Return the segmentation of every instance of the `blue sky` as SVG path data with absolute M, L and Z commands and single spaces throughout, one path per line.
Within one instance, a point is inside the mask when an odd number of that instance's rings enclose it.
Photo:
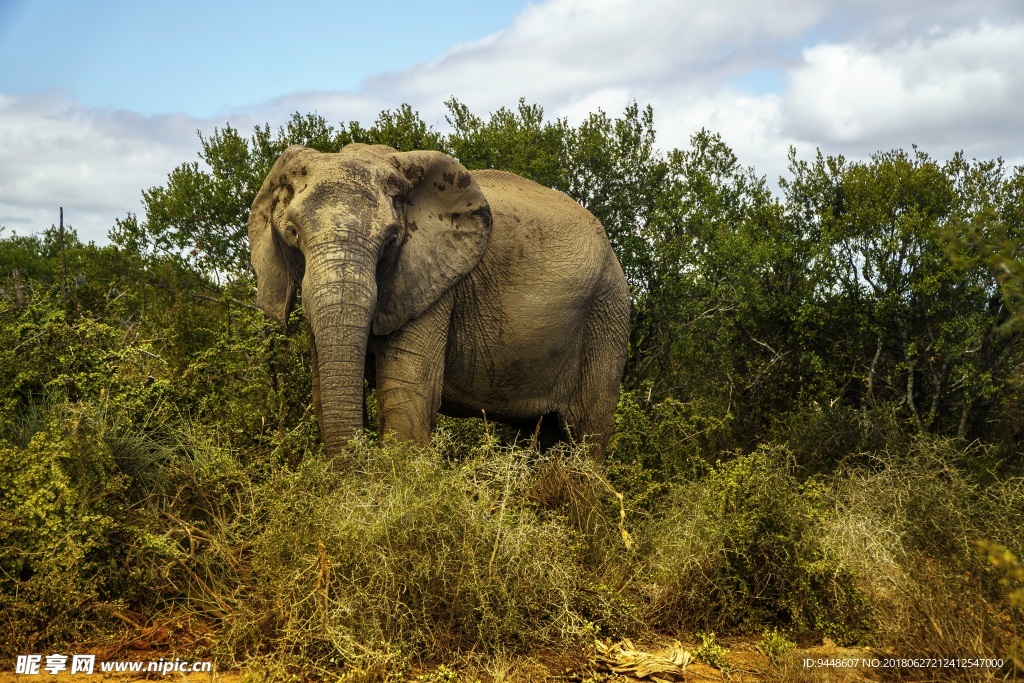
M 390 15 L 381 15 L 380 3 L 311 1 L 294 4 L 302 10 L 286 10 L 287 4 L 262 0 L 242 3 L 192 0 L 105 0 L 98 2 L 59 0 L 0 0 L 0 64 L 19 66 L 0 70 L 0 93 L 25 94 L 43 90 L 64 90 L 83 106 L 127 109 L 146 115 L 181 113 L 200 118 L 224 115 L 288 92 L 318 90 L 355 90 L 368 75 L 399 70 L 441 54 L 453 44 L 476 40 L 506 27 L 526 3 L 519 0 L 458 1 L 389 3 Z
M 444 101 L 454 95 L 481 116 L 524 98 L 545 108 L 546 115 L 577 121 L 598 108 L 615 115 L 632 101 L 653 105 L 660 149 L 682 148 L 701 127 L 720 133 L 741 159 L 773 183 L 785 173 L 789 146 L 808 159 L 816 150 L 857 159 L 881 150 L 914 145 L 942 160 L 961 149 L 971 158 L 1003 157 L 1011 164 L 1024 164 L 1024 4 L 1018 0 L 574 0 L 409 3 L 323 2 L 284 3 L 180 0 L 172 2 L 0 0 L 0 223 L 6 234 L 38 232 L 56 221 L 58 206 L 83 237 L 103 242 L 115 219 L 141 210 L 141 191 L 164 182 L 174 166 L 197 159 L 197 133 L 229 123 L 245 131 L 258 124 L 280 125 L 293 113 L 317 111 L 331 121 L 373 122 L 379 112 L 408 102 L 432 125 L 444 129 Z

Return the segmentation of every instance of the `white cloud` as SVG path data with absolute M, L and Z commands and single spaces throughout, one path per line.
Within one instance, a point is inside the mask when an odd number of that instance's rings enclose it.
M 772 184 L 785 170 L 788 146 L 793 142 L 780 136 L 781 118 L 781 97 L 773 94 L 754 96 L 732 89 L 723 90 L 684 100 L 666 98 L 653 104 L 660 140 L 671 140 L 672 145 L 661 143 L 662 148 L 687 147 L 690 135 L 702 128 L 718 133 L 735 152 L 741 167 L 753 166 L 758 174 L 766 176 Z
M 824 6 L 812 0 L 790 0 L 772 3 L 752 3 L 741 0 L 723 0 L 712 5 L 701 0 L 651 0 L 645 3 L 622 0 L 556 0 L 540 5 L 530 5 L 509 28 L 475 43 L 457 46 L 437 59 L 400 73 L 377 76 L 365 82 L 364 91 L 379 95 L 386 93 L 419 102 L 442 100 L 453 94 L 477 111 L 510 104 L 521 96 L 555 110 L 587 98 L 600 91 L 617 90 L 626 92 L 628 97 L 651 96 L 664 89 L 698 88 L 736 73 L 756 54 L 773 63 L 779 61 L 766 47 L 787 40 L 795 40 L 821 18 Z
M 968 0 L 960 3 L 929 0 L 858 0 L 850 3 L 807 0 L 769 3 L 732 0 L 711 4 L 694 0 L 554 0 L 527 8 L 507 29 L 474 43 L 454 47 L 439 58 L 398 73 L 374 76 L 362 85 L 359 104 L 380 103 L 373 111 L 407 100 L 419 108 L 428 122 L 443 125 L 443 101 L 453 94 L 478 114 L 514 104 L 520 96 L 544 106 L 548 115 L 578 121 L 597 107 L 616 115 L 632 100 L 653 105 L 662 149 L 686 145 L 691 134 L 702 127 L 721 133 L 745 165 L 752 165 L 772 181 L 785 172 L 789 145 L 806 155 L 816 147 L 854 157 L 916 143 L 940 158 L 963 148 L 973 155 L 1024 160 L 1024 132 L 1019 105 L 1024 95 L 1015 65 L 1024 62 L 1024 12 L 1019 4 L 1005 0 Z M 783 92 L 754 93 L 733 85 L 737 78 L 753 70 L 769 71 L 786 86 Z M 347 94 L 339 104 L 352 106 L 354 97 Z
M 60 93 L 25 97 L 0 96 L 0 225 L 23 234 L 38 232 L 58 222 L 59 207 L 64 206 L 65 222 L 76 228 L 83 240 L 103 241 L 115 218 L 139 209 L 141 190 L 163 182 L 168 172 L 183 161 L 194 157 L 198 146 L 195 133 L 201 123 L 179 115 L 148 118 L 129 112 L 88 109 L 76 105 Z
M 310 91 L 293 93 L 233 110 L 227 119 L 243 132 L 264 121 L 280 126 L 293 112 L 318 112 L 331 122 L 372 122 L 379 112 L 408 102 L 432 125 L 445 128 L 443 101 L 454 95 L 481 116 L 502 106 L 514 107 L 520 96 L 545 107 L 547 115 L 577 122 L 598 107 L 615 116 L 633 100 L 654 106 L 659 148 L 685 147 L 691 134 L 703 127 L 722 134 L 744 165 L 752 165 L 772 182 L 786 170 L 786 149 L 793 144 L 804 157 L 816 148 L 858 159 L 878 150 L 917 145 L 940 159 L 960 149 L 983 159 L 1001 155 L 1013 163 L 1024 163 L 1024 71 L 1024 7 L 1016 0 L 849 0 L 782 0 L 775 2 L 737 0 L 553 0 L 527 7 L 506 29 L 474 42 L 454 46 L 436 59 L 393 73 L 373 73 L 353 92 Z M 43 229 L 55 221 L 59 205 L 85 238 L 102 239 L 116 217 L 139 208 L 140 190 L 166 181 L 166 174 L 181 162 L 197 158 L 196 128 L 208 131 L 226 120 L 207 121 L 177 116 L 144 117 L 128 112 L 81 108 L 66 96 L 51 94 L 27 97 L 0 96 L 0 224 L 23 232 Z M 766 77 L 769 88 L 743 87 Z
M 1019 153 L 1024 139 L 1024 120 L 1019 103 L 1024 102 L 1024 78 L 1018 65 L 1024 62 L 1024 23 L 996 26 L 985 23 L 952 31 L 933 31 L 928 35 L 872 51 L 855 43 L 817 45 L 804 51 L 804 63 L 793 72 L 783 108 L 785 134 L 859 152 L 914 143 L 926 146 L 975 146 L 985 154 Z
M 444 100 L 453 95 L 480 115 L 504 106 L 514 107 L 520 97 L 544 106 L 548 117 L 566 117 L 575 124 L 598 108 L 616 116 L 632 101 L 653 105 L 661 149 L 685 146 L 691 134 L 703 127 L 721 133 L 745 163 L 772 177 L 784 171 L 787 145 L 778 138 L 780 100 L 777 94 L 755 96 L 727 84 L 751 67 L 781 71 L 788 65 L 778 46 L 792 43 L 823 19 L 827 7 L 816 0 L 791 0 L 773 3 L 726 0 L 713 5 L 697 0 L 650 0 L 645 3 L 625 0 L 554 0 L 527 8 L 508 28 L 474 43 L 455 46 L 440 57 L 398 73 L 380 74 L 368 79 L 357 94 L 303 93 L 276 103 L 280 109 L 317 110 L 332 120 L 349 120 L 355 110 L 371 119 L 381 109 L 410 101 L 428 123 L 444 128 Z M 779 160 L 773 167 L 761 168 L 771 159 Z

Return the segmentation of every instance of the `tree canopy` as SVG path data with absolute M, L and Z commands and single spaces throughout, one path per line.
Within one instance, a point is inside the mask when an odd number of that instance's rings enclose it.
M 427 125 L 408 105 L 382 112 L 368 129 L 356 122 L 334 126 L 317 114 L 297 114 L 276 132 L 264 124 L 247 137 L 229 125 L 200 138 L 200 160 L 183 164 L 169 174 L 166 185 L 144 191 L 145 216 L 121 219 L 110 234 L 115 244 L 138 253 L 173 255 L 196 272 L 245 279 L 250 277 L 245 227 L 250 204 L 275 158 L 291 144 L 332 152 L 351 142 L 386 144 L 400 150 L 437 149 L 457 157 L 468 169 L 495 168 L 512 171 L 564 192 L 594 213 L 605 225 L 633 292 L 631 348 L 626 387 L 645 390 L 651 401 L 678 399 L 729 424 L 729 443 L 753 445 L 793 415 L 827 410 L 864 422 L 877 412 L 895 415 L 912 432 L 931 432 L 966 438 L 1021 430 L 1013 412 L 1021 357 L 1021 231 L 1024 218 L 1024 170 L 1006 168 L 1001 160 L 969 161 L 960 154 L 943 163 L 918 150 L 881 152 L 864 162 L 820 155 L 806 161 L 791 149 L 789 170 L 776 197 L 763 177 L 743 166 L 719 134 L 698 130 L 686 149 L 658 149 L 652 109 L 632 104 L 617 118 L 597 110 L 574 127 L 565 120 L 547 120 L 541 107 L 523 102 L 482 117 L 454 98 L 447 102 L 449 131 L 442 133 Z

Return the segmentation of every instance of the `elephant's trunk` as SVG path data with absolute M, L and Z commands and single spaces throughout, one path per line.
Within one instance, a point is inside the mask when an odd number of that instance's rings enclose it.
M 339 249 L 340 254 L 328 259 L 310 259 L 303 285 L 303 305 L 314 335 L 319 373 L 320 429 L 327 456 L 338 456 L 352 434 L 363 427 L 364 374 L 367 345 L 377 292 L 373 268 L 345 257 Z

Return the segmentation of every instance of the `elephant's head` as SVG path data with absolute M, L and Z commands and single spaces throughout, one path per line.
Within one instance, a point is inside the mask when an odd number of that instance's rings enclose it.
M 301 285 L 304 311 L 313 331 L 319 368 L 320 428 L 328 454 L 338 452 L 352 431 L 362 426 L 363 375 L 368 334 L 387 335 L 424 312 L 479 262 L 491 230 L 491 215 L 486 199 L 470 173 L 455 160 L 439 152 L 419 151 L 400 153 L 390 147 L 353 144 L 332 155 L 297 146 L 288 148 L 275 163 L 253 203 L 248 228 L 252 263 L 258 277 L 257 304 L 284 326 Z

